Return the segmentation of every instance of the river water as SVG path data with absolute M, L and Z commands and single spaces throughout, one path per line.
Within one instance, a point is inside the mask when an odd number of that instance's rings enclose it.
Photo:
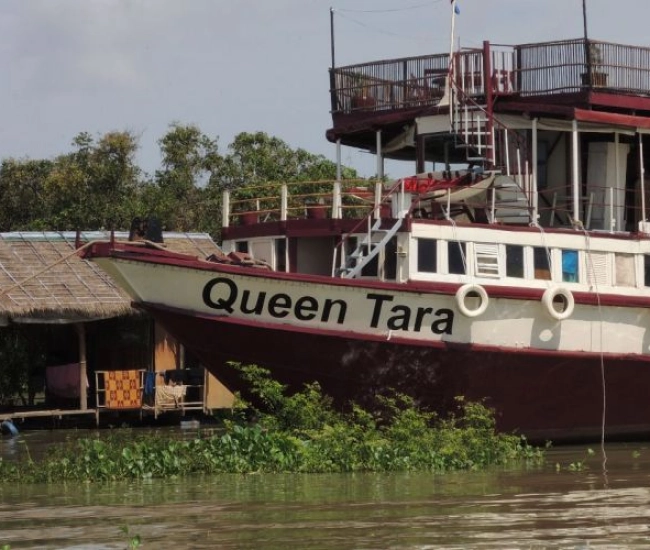
M 650 548 L 650 445 L 646 443 L 607 444 L 605 468 L 598 444 L 590 457 L 586 446 L 549 449 L 544 466 L 497 468 L 484 472 L 467 472 L 439 475 L 425 473 L 324 475 L 228 475 L 206 478 L 92 485 L 32 485 L 0 484 L 0 549 L 6 543 L 13 549 L 99 550 L 128 548 L 128 537 L 120 528 L 128 526 L 129 533 L 141 536 L 143 549 L 378 549 L 619 549 Z M 28 432 L 16 438 L 0 438 L 0 457 L 21 460 L 27 450 L 34 455 L 53 439 L 60 440 L 63 432 Z M 89 435 L 79 431 L 66 436 Z

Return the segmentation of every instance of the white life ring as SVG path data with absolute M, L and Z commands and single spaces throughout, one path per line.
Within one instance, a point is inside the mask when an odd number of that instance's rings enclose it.
M 457 307 L 464 316 L 472 318 L 482 315 L 488 307 L 489 299 L 487 292 L 482 286 L 475 284 L 465 284 L 458 289 L 455 296 L 456 298 Z M 471 309 L 467 306 L 466 300 L 468 297 L 481 299 L 478 307 Z
M 573 313 L 575 306 L 574 296 L 570 290 L 564 287 L 554 287 L 546 289 L 542 297 L 542 304 L 550 316 L 556 320 L 563 320 L 569 318 Z M 555 305 L 559 303 L 562 308 L 558 310 Z

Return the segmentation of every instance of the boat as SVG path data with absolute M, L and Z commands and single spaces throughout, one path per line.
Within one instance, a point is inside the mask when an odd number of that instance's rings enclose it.
M 338 166 L 344 144 L 376 154 L 377 179 L 356 181 L 269 183 L 253 195 L 244 189 L 223 191 L 221 253 L 204 259 L 168 252 L 161 243 L 94 242 L 83 250 L 129 292 L 135 305 L 153 316 L 227 386 L 240 391 L 241 383 L 229 362 L 253 363 L 269 369 L 274 377 L 293 388 L 315 381 L 339 403 L 350 399 L 365 406 L 388 389 L 410 395 L 419 405 L 444 413 L 454 410 L 457 396 L 481 401 L 495 410 L 498 430 L 525 434 L 529 439 L 554 441 L 647 436 L 650 432 L 650 231 L 646 169 L 650 148 L 650 48 L 583 38 L 506 46 L 485 41 L 481 48 L 462 48 L 444 53 L 330 68 L 332 123 L 326 138 L 335 145 Z M 386 159 L 405 160 L 409 167 L 406 177 L 387 182 L 382 170 Z M 366 101 L 355 100 L 363 88 Z

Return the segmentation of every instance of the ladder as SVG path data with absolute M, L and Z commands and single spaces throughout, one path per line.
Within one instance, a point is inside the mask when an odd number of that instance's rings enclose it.
M 466 160 L 471 163 L 479 164 L 485 167 L 486 163 L 492 166 L 496 165 L 493 128 L 487 112 L 486 106 L 478 103 L 466 95 L 464 90 L 460 88 L 455 88 L 452 95 L 452 114 L 451 118 L 452 132 L 455 136 L 455 145 L 457 149 L 464 149 L 466 153 Z
M 394 221 L 393 225 L 387 229 L 382 228 L 383 222 L 381 217 L 376 218 L 371 226 L 371 217 L 368 218 L 369 229 L 365 237 L 358 242 L 356 247 L 351 254 L 345 256 L 345 248 L 342 249 L 344 256 L 343 265 L 336 271 L 341 278 L 353 278 L 359 275 L 366 266 L 385 248 L 388 243 L 395 235 L 401 226 L 403 217 L 400 217 Z

